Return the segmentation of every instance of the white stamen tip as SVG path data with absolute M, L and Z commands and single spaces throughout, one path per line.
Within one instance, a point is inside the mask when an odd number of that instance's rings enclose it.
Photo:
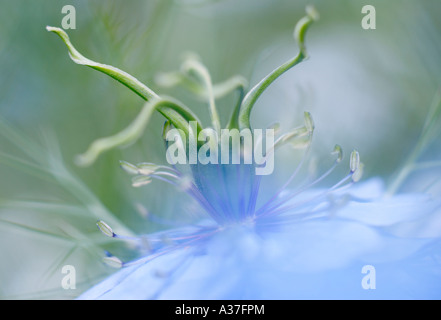
M 115 235 L 111 227 L 105 223 L 106 222 L 100 220 L 100 221 L 97 222 L 97 225 L 100 231 L 105 235 L 109 237 L 114 237 Z
M 103 262 L 107 264 L 109 266 L 113 268 L 119 269 L 122 268 L 123 264 L 123 262 L 118 258 L 114 256 L 109 256 L 111 257 L 107 257 L 103 258 Z
M 137 164 L 138 172 L 139 174 L 144 175 L 149 175 L 153 173 L 159 169 L 158 165 L 152 163 L 148 163 L 144 162 L 146 163 L 141 163 Z
M 337 156 L 336 162 L 339 163 L 342 161 L 343 155 L 343 151 L 340 145 L 335 145 L 334 149 L 331 154 L 336 154 Z
M 148 184 L 153 181 L 152 180 L 149 176 L 137 176 L 132 179 L 132 186 L 135 187 L 140 187 Z
M 360 165 L 360 157 L 358 152 L 359 151 L 353 150 L 350 157 L 350 169 L 353 174 L 359 167 Z
M 138 167 L 132 164 L 125 161 L 120 161 L 120 167 L 125 171 L 130 174 L 138 174 Z
M 361 163 L 360 164 L 356 171 L 352 174 L 352 178 L 353 182 L 357 182 L 362 178 L 364 169 L 364 165 L 365 164 Z

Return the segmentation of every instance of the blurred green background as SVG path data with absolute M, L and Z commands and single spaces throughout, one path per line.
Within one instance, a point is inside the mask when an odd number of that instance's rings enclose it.
M 367 1 L 350 0 L 295 1 L 289 0 L 213 0 L 109 1 L 0 0 L 0 167 L 0 297 L 5 299 L 18 298 L 72 298 L 112 271 L 101 264 L 102 248 L 116 248 L 96 230 L 95 221 L 113 213 L 122 225 L 136 233 L 146 233 L 163 227 L 144 218 L 145 210 L 164 216 L 173 213 L 191 211 L 180 204 L 181 195 L 161 183 L 141 189 L 131 188 L 129 178 L 118 168 L 118 160 L 124 159 L 133 163 L 145 161 L 164 163 L 164 148 L 160 137 L 164 119 L 155 114 L 143 138 L 132 146 L 106 153 L 90 168 L 78 168 L 73 163 L 74 156 L 83 152 L 94 139 L 112 134 L 122 129 L 135 117 L 143 103 L 140 98 L 113 80 L 91 69 L 75 65 L 69 58 L 64 44 L 53 34 L 46 32 L 45 25 L 61 26 L 63 5 L 70 4 L 76 7 L 76 30 L 68 30 L 72 42 L 86 57 L 118 67 L 132 74 L 158 92 L 177 97 L 197 112 L 207 124 L 207 106 L 180 88 L 162 89 L 154 82 L 157 72 L 177 70 L 186 52 L 197 52 L 210 71 L 214 82 L 222 81 L 236 74 L 246 76 L 251 85 L 297 52 L 292 33 L 295 23 L 303 16 L 306 4 L 314 4 L 321 18 L 308 33 L 306 41 L 310 59 L 281 77 L 259 100 L 252 117 L 254 127 L 262 127 L 279 120 L 284 130 L 302 124 L 302 111 L 311 111 L 316 124 L 315 154 L 327 156 L 337 142 L 347 153 L 354 148 L 358 149 L 366 166 L 366 177 L 382 176 L 388 182 L 415 144 L 431 102 L 441 80 L 441 2 L 437 0 L 368 1 L 376 8 L 376 30 L 365 30 L 361 28 L 362 8 Z M 77 290 L 63 290 L 60 286 L 62 265 L 73 264 L 77 271 Z M 221 99 L 218 103 L 223 122 L 227 120 L 236 97 L 232 95 Z M 287 155 L 278 164 L 276 179 L 283 179 L 292 161 Z M 48 160 L 58 147 L 65 169 Z M 425 156 L 430 159 L 440 154 L 440 144 L 435 142 Z

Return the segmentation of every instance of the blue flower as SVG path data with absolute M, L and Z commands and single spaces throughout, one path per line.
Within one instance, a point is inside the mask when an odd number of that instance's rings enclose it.
M 255 174 L 260 164 L 242 162 L 238 164 L 196 163 L 181 167 L 141 163 L 136 165 L 121 161 L 121 167 L 133 176 L 133 187 L 148 185 L 154 180 L 164 181 L 184 191 L 198 203 L 205 213 L 205 219 L 188 226 L 137 237 L 116 234 L 106 222 L 98 221 L 97 225 L 106 236 L 134 242 L 141 249 L 150 251 L 137 260 L 124 262 L 110 254 L 104 258 L 106 263 L 122 269 L 81 295 L 79 299 L 283 299 L 308 298 L 440 298 L 441 287 L 439 268 L 440 234 L 421 234 L 422 226 L 429 226 L 440 212 L 441 200 L 421 194 L 388 195 L 380 178 L 357 184 L 364 169 L 358 152 L 354 150 L 350 155 L 348 174 L 328 188 L 317 188 L 343 160 L 342 149 L 337 145 L 333 151 L 336 156 L 335 163 L 317 179 L 300 184 L 294 191 L 290 187 L 306 162 L 314 128 L 311 115 L 305 111 L 304 125 L 280 135 L 263 156 L 273 155 L 276 148 L 287 144 L 306 151 L 284 184 L 270 195 L 261 193 L 262 176 Z M 57 28 L 46 28 L 58 34 L 65 43 L 74 62 L 104 72 L 125 85 L 147 101 L 139 115 L 129 127 L 113 136 L 96 140 L 85 153 L 77 159 L 79 165 L 90 165 L 105 151 L 134 141 L 140 137 L 153 111 L 159 111 L 167 120 L 164 126 L 164 140 L 172 130 L 177 129 L 176 142 L 180 142 L 185 160 L 190 157 L 190 142 L 184 138 L 204 131 L 202 123 L 191 110 L 175 99 L 160 96 L 132 76 L 114 67 L 98 63 L 84 57 L 74 48 L 65 32 Z M 179 72 L 160 75 L 160 83 L 167 85 L 181 84 L 208 102 L 213 131 L 219 134 L 221 126 L 214 99 L 233 91 L 238 91 L 239 99 L 226 128 L 232 130 L 250 129 L 250 113 L 256 101 L 269 85 L 285 72 L 304 60 L 307 55 L 304 42 L 306 30 L 317 17 L 316 12 L 310 8 L 294 29 L 300 53 L 277 68 L 246 93 L 243 79 L 235 77 L 221 84 L 213 85 L 207 69 L 194 57 L 187 59 Z M 241 145 L 240 159 L 246 158 L 245 146 Z M 194 146 L 198 152 L 205 146 L 198 143 Z

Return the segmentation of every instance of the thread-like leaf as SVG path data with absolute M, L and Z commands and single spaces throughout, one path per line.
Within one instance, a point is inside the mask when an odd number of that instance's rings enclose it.
M 170 99 L 157 98 L 146 103 L 141 111 L 132 123 L 123 130 L 116 134 L 111 136 L 95 140 L 84 154 L 78 156 L 76 160 L 77 164 L 81 166 L 87 166 L 92 164 L 97 159 L 99 155 L 108 150 L 135 142 L 142 134 L 153 112 L 156 110 L 168 118 L 175 127 L 184 131 L 188 135 L 188 127 L 189 121 L 196 121 L 198 128 L 198 133 L 201 129 L 200 122 L 198 118 L 187 108 Z
M 240 108 L 239 117 L 238 121 L 240 129 L 250 128 L 250 114 L 255 103 L 260 96 L 266 89 L 273 82 L 284 73 L 296 65 L 304 60 L 307 55 L 304 40 L 306 32 L 313 21 L 318 20 L 318 13 L 311 7 L 307 7 L 307 15 L 300 20 L 297 24 L 294 31 L 294 36 L 297 42 L 300 51 L 297 56 L 289 60 L 274 70 L 264 78 L 249 91 L 244 98 Z
M 131 75 L 119 69 L 112 66 L 96 62 L 85 57 L 73 46 L 71 42 L 69 37 L 65 31 L 59 28 L 47 26 L 46 29 L 51 32 L 53 32 L 60 37 L 67 47 L 69 54 L 70 58 L 77 64 L 87 66 L 104 73 L 108 75 L 126 86 L 147 101 L 158 96 L 157 94 L 137 79 Z

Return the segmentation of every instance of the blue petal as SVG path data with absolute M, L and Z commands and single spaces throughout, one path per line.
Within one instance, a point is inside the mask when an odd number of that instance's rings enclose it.
M 267 224 L 268 220 L 251 225 L 240 225 L 221 229 L 207 240 L 194 242 L 190 245 L 165 248 L 168 252 L 149 261 L 124 268 L 83 294 L 79 299 L 304 299 L 390 299 L 441 298 L 440 264 L 441 238 L 414 237 L 412 228 L 406 227 L 407 232 L 397 233 L 391 226 L 407 224 L 417 225 L 429 216 L 433 216 L 440 207 L 440 201 L 424 195 L 413 194 L 395 196 L 387 199 L 379 197 L 369 202 L 351 202 L 336 214 L 330 213 L 319 218 L 294 222 L 279 216 L 278 224 L 271 226 Z M 364 276 L 361 272 L 363 265 L 374 265 L 377 273 L 377 289 L 365 291 L 360 284 Z M 371 180 L 352 195 L 369 194 L 374 197 L 381 188 L 381 183 Z

